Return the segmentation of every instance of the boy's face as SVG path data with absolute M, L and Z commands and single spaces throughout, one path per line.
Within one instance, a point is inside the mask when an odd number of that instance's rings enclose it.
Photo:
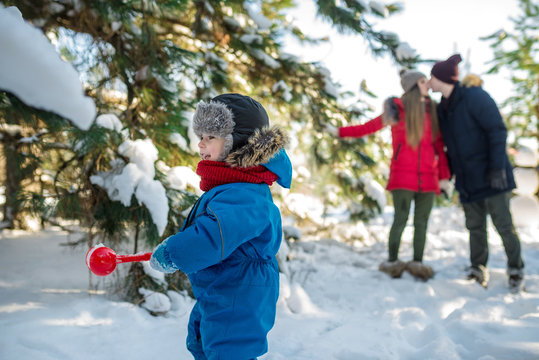
M 200 155 L 202 160 L 218 161 L 219 158 L 223 150 L 226 139 L 225 138 L 217 137 L 212 135 L 202 134 L 200 141 L 198 144 L 199 150 Z
M 442 81 L 431 75 L 430 79 L 428 82 L 428 86 L 435 92 L 441 92 L 442 82 Z

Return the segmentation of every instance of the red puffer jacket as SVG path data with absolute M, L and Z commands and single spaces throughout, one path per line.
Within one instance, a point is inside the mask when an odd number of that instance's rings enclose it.
M 395 97 L 394 101 L 399 107 L 399 123 L 391 126 L 393 153 L 390 168 L 390 173 L 387 187 L 388 191 L 399 189 L 409 190 L 419 192 L 431 192 L 440 193 L 439 180 L 450 178 L 450 171 L 444 149 L 444 144 L 440 133 L 433 141 L 432 136 L 430 113 L 425 112 L 425 120 L 423 136 L 418 147 L 414 149 L 406 142 L 406 133 L 404 108 L 400 99 Z M 339 137 L 361 137 L 377 132 L 384 127 L 381 115 L 364 124 L 339 128 Z

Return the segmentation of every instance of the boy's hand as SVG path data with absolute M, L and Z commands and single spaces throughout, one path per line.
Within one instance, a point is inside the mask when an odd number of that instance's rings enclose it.
M 178 270 L 178 267 L 171 261 L 167 250 L 166 249 L 166 243 L 168 239 L 165 240 L 155 248 L 150 259 L 150 266 L 154 269 L 161 272 L 168 273 L 173 273 Z

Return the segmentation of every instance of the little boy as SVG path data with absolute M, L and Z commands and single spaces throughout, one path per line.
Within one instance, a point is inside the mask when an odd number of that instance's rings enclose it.
M 209 359 L 227 359 L 242 360 L 253 359 L 267 352 L 267 334 L 274 325 L 279 286 L 279 272 L 275 256 L 280 246 L 282 231 L 280 211 L 273 202 L 269 186 L 276 181 L 283 187 L 290 188 L 292 170 L 290 161 L 284 149 L 287 142 L 287 135 L 277 127 L 269 127 L 269 118 L 261 104 L 249 97 L 237 94 L 223 94 L 214 98 L 208 103 L 200 102 L 194 114 L 193 129 L 200 139 L 199 148 L 201 159 L 197 167 L 197 174 L 201 176 L 200 188 L 205 192 L 193 207 L 180 232 L 166 239 L 154 250 L 150 263 L 154 269 L 169 273 L 180 270 L 188 275 L 197 301 L 191 313 L 188 328 L 187 347 L 196 360 Z

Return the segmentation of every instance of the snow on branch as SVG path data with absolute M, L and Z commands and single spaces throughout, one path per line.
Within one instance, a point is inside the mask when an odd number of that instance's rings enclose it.
M 126 166 L 121 160 L 117 159 L 111 163 L 112 170 L 108 172 L 103 172 L 89 177 L 92 183 L 101 187 L 106 190 L 110 200 L 121 201 L 124 206 L 130 206 L 133 194 L 135 194 L 137 200 L 145 205 L 148 209 L 157 228 L 159 235 L 163 234 L 167 224 L 167 220 L 169 209 L 165 188 L 158 180 L 154 180 L 155 172 L 154 164 L 158 157 L 158 152 L 151 140 L 152 139 L 141 139 L 133 141 L 127 140 L 119 146 L 119 152 L 124 156 L 128 157 L 130 161 Z
M 0 88 L 12 93 L 28 105 L 56 113 L 72 121 L 74 125 L 84 130 L 90 127 L 96 115 L 96 108 L 93 100 L 85 95 L 78 74 L 71 64 L 62 60 L 42 31 L 23 20 L 21 12 L 15 7 L 9 7 L 0 9 L 0 47 L 1 51 L 0 60 Z

